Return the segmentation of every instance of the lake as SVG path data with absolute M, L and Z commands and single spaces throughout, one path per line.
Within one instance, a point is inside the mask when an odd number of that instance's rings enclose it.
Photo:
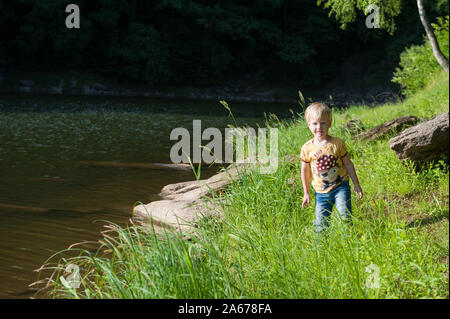
M 201 119 L 202 130 L 211 127 L 219 128 L 223 132 L 227 125 L 264 125 L 264 114 L 274 113 L 280 118 L 292 116 L 289 110 L 296 105 L 257 104 L 237 102 L 229 104 L 236 120 L 235 124 L 227 111 L 218 101 L 196 101 L 162 100 L 132 97 L 93 97 L 26 95 L 1 95 L 0 100 L 0 298 L 31 298 L 35 292 L 28 285 L 37 280 L 37 273 L 33 271 L 40 267 L 49 257 L 76 242 L 100 240 L 100 233 L 110 221 L 122 226 L 128 225 L 134 203 L 138 201 L 145 203 L 159 199 L 158 194 L 164 185 L 194 179 L 193 171 L 158 168 L 137 168 L 87 165 L 86 162 L 157 163 L 170 163 L 170 149 L 177 141 L 170 141 L 170 133 L 174 128 L 183 127 L 192 132 L 192 120 Z M 202 177 L 206 178 L 215 173 L 217 168 L 202 169 Z

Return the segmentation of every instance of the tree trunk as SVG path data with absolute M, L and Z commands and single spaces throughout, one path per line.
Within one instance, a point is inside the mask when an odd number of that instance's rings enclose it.
M 430 24 L 426 15 L 425 9 L 424 9 L 422 0 L 417 0 L 417 4 L 420 18 L 432 48 L 432 51 L 436 59 L 443 69 L 447 72 L 449 72 L 449 62 L 447 58 L 443 54 L 440 48 L 432 28 Z

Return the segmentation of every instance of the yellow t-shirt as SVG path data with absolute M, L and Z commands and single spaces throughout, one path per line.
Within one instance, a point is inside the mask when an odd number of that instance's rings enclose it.
M 343 164 L 342 159 L 347 153 L 345 142 L 341 139 L 332 136 L 331 139 L 325 146 L 315 146 L 312 139 L 310 140 L 303 145 L 301 151 L 301 160 L 306 163 L 310 163 L 312 175 L 312 184 L 315 191 L 319 193 L 327 193 L 336 187 L 341 183 L 349 179 L 348 174 Z

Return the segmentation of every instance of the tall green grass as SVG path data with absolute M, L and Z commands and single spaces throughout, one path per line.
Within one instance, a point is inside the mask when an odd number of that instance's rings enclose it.
M 448 167 L 443 163 L 432 165 L 416 173 L 408 163 L 401 163 L 389 148 L 388 137 L 374 142 L 366 143 L 341 134 L 339 126 L 350 118 L 358 117 L 369 128 L 396 117 L 411 114 L 425 119 L 448 110 L 448 75 L 440 71 L 426 88 L 402 103 L 374 107 L 358 106 L 335 112 L 331 134 L 345 139 L 365 194 L 362 201 L 353 196 L 353 216 L 351 225 L 340 224 L 335 217 L 326 234 L 316 244 L 313 226 L 314 206 L 303 209 L 301 205 L 303 193 L 300 176 L 300 163 L 281 163 L 276 173 L 264 176 L 253 170 L 219 195 L 226 216 L 223 221 L 205 220 L 194 235 L 186 237 L 172 232 L 155 234 L 151 228 L 132 225 L 126 229 L 111 225 L 98 251 L 81 250 L 78 256 L 48 263 L 47 268 L 53 271 L 47 296 L 75 298 L 448 298 L 448 235 L 448 184 L 449 180 Z M 299 153 L 302 144 L 312 137 L 302 117 L 294 117 L 288 121 L 272 120 L 266 124 L 279 128 L 279 156 Z M 66 288 L 59 277 L 65 276 L 63 269 L 69 262 L 79 266 L 83 284 L 77 289 Z

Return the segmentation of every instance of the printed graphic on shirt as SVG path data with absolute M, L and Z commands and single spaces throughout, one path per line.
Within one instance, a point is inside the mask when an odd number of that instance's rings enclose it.
M 315 173 L 321 182 L 321 189 L 324 190 L 329 188 L 339 183 L 344 179 L 339 174 L 339 166 L 337 162 L 337 158 L 331 154 L 329 155 L 324 155 L 320 156 L 316 162 Z

